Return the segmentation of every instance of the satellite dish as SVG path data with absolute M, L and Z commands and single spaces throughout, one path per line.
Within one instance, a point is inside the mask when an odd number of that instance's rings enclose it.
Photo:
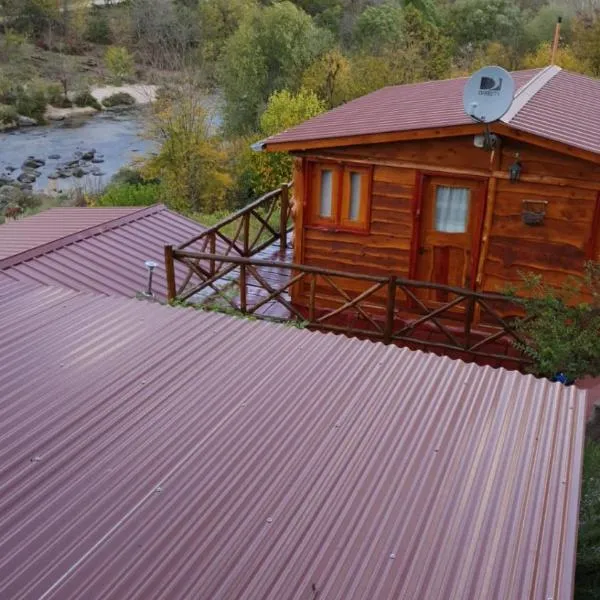
M 501 119 L 509 109 L 513 101 L 515 90 L 514 82 L 510 74 L 503 68 L 496 66 L 482 68 L 471 76 L 464 89 L 463 99 L 465 112 L 475 120 L 482 123 L 490 123 Z

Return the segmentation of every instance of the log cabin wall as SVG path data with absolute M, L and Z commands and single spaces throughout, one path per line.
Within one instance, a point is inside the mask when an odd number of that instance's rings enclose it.
M 542 273 L 548 282 L 559 283 L 568 274 L 581 274 L 584 260 L 597 256 L 600 249 L 600 165 L 536 146 L 503 138 L 500 150 L 492 154 L 474 146 L 472 135 L 458 137 L 353 146 L 317 150 L 297 155 L 295 179 L 297 194 L 303 201 L 296 217 L 296 263 L 368 274 L 407 277 L 413 275 L 415 233 L 419 229 L 415 214 L 419 199 L 419 181 L 422 174 L 435 173 L 450 177 L 479 177 L 486 181 L 485 217 L 481 227 L 480 254 L 477 268 L 476 287 L 481 290 L 496 291 L 504 289 L 508 283 L 519 280 L 519 271 Z M 370 230 L 367 234 L 328 230 L 307 225 L 304 213 L 310 201 L 308 175 L 309 164 L 334 161 L 373 166 L 372 196 Z M 524 224 L 522 219 L 523 199 L 548 201 L 546 216 L 542 225 L 532 226 Z M 509 182 L 508 170 L 518 152 L 523 169 L 520 182 Z

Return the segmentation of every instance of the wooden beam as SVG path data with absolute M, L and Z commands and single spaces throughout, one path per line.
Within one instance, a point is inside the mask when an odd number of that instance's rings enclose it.
M 489 242 L 493 218 L 497 186 L 497 177 L 491 177 L 489 181 L 486 199 L 485 215 L 481 240 L 481 248 L 476 278 L 476 288 L 480 287 L 482 283 L 484 269 L 489 247 Z
M 499 170 L 500 152 L 490 158 L 490 169 L 479 169 L 451 167 L 406 161 L 374 158 L 334 157 L 324 154 L 309 154 L 303 155 L 310 160 L 334 162 L 339 164 L 344 163 L 351 163 L 359 165 L 369 165 L 417 170 L 427 174 L 459 176 L 459 177 L 484 178 L 492 176 L 498 179 L 510 180 L 509 172 Z M 600 190 L 600 181 L 590 181 L 542 175 L 521 174 L 519 181 L 526 183 L 538 183 L 565 187 L 595 190 Z
M 600 164 L 600 154 L 587 150 L 579 148 L 563 142 L 553 140 L 531 133 L 520 130 L 503 123 L 494 123 L 490 128 L 493 133 L 529 143 L 533 145 L 541 147 L 558 152 L 558 153 L 573 156 L 596 164 Z
M 467 124 L 458 126 L 431 128 L 414 130 L 334 137 L 309 140 L 274 143 L 267 143 L 265 150 L 270 151 L 297 151 L 323 148 L 344 147 L 356 145 L 373 144 L 412 140 L 418 140 L 479 134 L 483 130 L 480 124 Z

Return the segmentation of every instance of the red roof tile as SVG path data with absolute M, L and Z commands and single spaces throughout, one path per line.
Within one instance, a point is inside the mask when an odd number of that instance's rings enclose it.
M 411 598 L 510 599 L 572 597 L 586 395 L 573 387 L 391 346 L 184 309 L 40 286 L 0 304 L 0 598 L 205 599 L 386 599 Z
M 62 207 L 47 210 L 33 216 L 0 225 L 0 260 L 57 240 L 64 237 L 128 216 L 143 209 L 136 207 L 96 208 Z
M 267 146 L 279 143 L 306 142 L 306 148 L 311 148 L 311 141 L 339 137 L 398 132 L 472 124 L 474 122 L 464 113 L 462 96 L 466 78 L 452 79 L 384 88 L 339 107 L 265 140 Z M 502 121 L 519 130 L 532 133 L 551 140 L 562 142 L 600 154 L 600 80 L 564 71 L 558 67 L 512 72 L 517 90 L 513 108 Z
M 153 280 L 153 289 L 158 299 L 166 299 L 166 283 L 164 267 L 164 244 L 178 244 L 201 233 L 205 228 L 200 224 L 167 209 L 162 204 L 131 212 L 127 215 L 56 240 L 14 256 L 0 260 L 0 271 L 13 279 L 45 285 L 62 286 L 79 291 L 89 291 L 102 294 L 132 297 L 146 288 L 147 272 L 143 263 L 147 260 L 153 260 L 157 265 Z M 181 266 L 175 265 L 180 279 L 186 274 Z

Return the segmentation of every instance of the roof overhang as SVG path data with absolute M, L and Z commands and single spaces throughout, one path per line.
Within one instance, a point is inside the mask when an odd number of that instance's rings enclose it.
M 476 123 L 462 125 L 403 131 L 379 133 L 364 135 L 325 138 L 277 143 L 264 141 L 264 150 L 271 152 L 303 152 L 320 149 L 410 141 L 476 135 L 482 133 L 484 126 Z M 489 125 L 489 131 L 498 135 L 527 143 L 540 147 L 576 157 L 593 163 L 600 164 L 600 154 L 588 150 L 536 135 L 502 122 L 497 122 Z

